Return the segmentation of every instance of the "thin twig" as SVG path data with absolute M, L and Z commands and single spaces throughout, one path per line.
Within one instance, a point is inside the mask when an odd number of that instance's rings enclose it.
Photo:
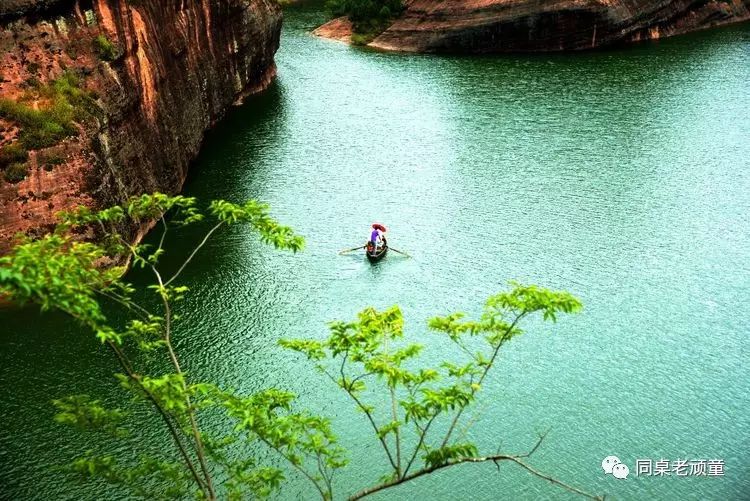
M 354 383 L 355 383 L 363 378 L 375 374 L 371 372 L 367 372 L 369 373 L 364 373 L 352 379 L 350 386 L 352 386 L 353 388 Z
M 478 381 L 478 385 L 481 385 L 489 371 L 492 367 L 501 347 L 504 343 L 506 336 L 510 333 L 521 318 L 528 312 L 522 311 L 514 320 L 506 330 L 495 348 L 491 358 Z M 460 407 L 451 423 L 444 439 L 441 445 L 441 448 L 446 446 L 455 428 L 458 421 L 466 407 Z M 478 391 L 472 388 L 472 396 Z
M 318 453 L 316 453 L 316 457 L 318 469 L 318 471 L 326 485 L 329 494 L 332 498 L 332 486 L 329 478 L 326 474 L 326 470 L 321 459 L 321 455 Z
M 420 431 L 420 437 L 417 445 L 403 473 L 403 476 L 406 476 L 413 463 L 417 456 L 419 451 L 423 444 L 430 427 L 432 423 L 435 419 L 439 413 L 435 413 L 432 417 L 428 422 L 424 429 L 422 429 L 417 426 Z M 415 422 L 416 425 L 416 419 Z
M 172 277 L 166 281 L 164 285 L 167 286 L 174 281 L 191 261 L 197 253 L 206 243 L 213 233 L 225 223 L 222 221 L 213 227 L 206 235 L 199 245 L 197 246 L 186 260 Z
M 206 486 L 197 471 L 176 429 L 169 416 L 155 397 L 155 396 L 142 385 L 139 377 L 135 374 L 129 361 L 124 353 L 112 342 L 108 340 L 108 344 L 115 354 L 121 366 L 131 380 L 135 381 L 139 388 L 143 391 L 147 398 L 154 406 L 162 418 L 182 457 L 196 482 L 202 491 L 207 491 Z
M 160 219 L 163 225 L 164 229 L 161 236 L 159 244 L 157 250 L 162 250 L 166 235 L 168 231 L 168 226 L 164 218 L 164 214 L 163 213 Z
M 340 370 L 342 376 L 342 380 L 340 384 L 328 371 L 323 370 L 323 373 L 329 377 L 334 383 L 342 387 L 345 391 L 355 402 L 362 412 L 366 415 L 380 442 L 387 455 L 389 462 L 395 471 L 397 468 L 389 448 L 383 437 L 380 436 L 379 429 L 374 420 L 371 413 L 367 408 L 346 385 L 345 381 L 345 376 L 343 367 L 347 357 L 348 357 L 348 350 L 345 354 Z
M 277 447 L 272 444 L 265 438 L 259 435 L 257 435 L 259 439 L 263 442 L 270 448 L 278 453 L 296 469 L 304 475 L 316 488 L 320 494 L 322 499 L 326 500 L 325 492 L 315 480 L 306 470 L 294 462 L 285 454 Z
M 183 377 L 182 382 L 190 425 L 195 442 L 195 449 L 206 483 L 208 494 L 210 500 L 216 499 L 211 476 L 205 457 L 204 447 L 189 394 L 187 385 Z M 166 297 L 166 290 L 161 295 L 165 313 L 165 329 L 164 340 L 168 351 L 169 357 L 177 374 L 182 375 L 182 371 L 176 354 L 171 343 L 171 309 L 168 301 Z M 165 288 L 160 274 L 155 266 L 151 265 L 151 269 L 155 275 L 160 286 Z
M 394 437 L 396 448 L 396 476 L 401 478 L 401 445 L 400 426 L 396 424 Z M 394 386 L 389 384 L 390 395 L 391 399 L 391 407 L 392 423 L 398 423 L 397 404 Z M 388 353 L 389 349 L 388 342 L 388 332 L 386 332 L 383 337 L 384 353 L 386 360 L 388 359 Z
M 397 471 L 396 469 L 397 476 L 401 476 L 401 438 L 399 430 L 400 426 L 396 424 L 395 431 L 396 457 Z M 390 389 L 391 399 L 391 407 L 393 423 L 397 423 L 398 421 L 396 398 L 395 394 L 395 390 L 392 386 Z
M 95 291 L 105 297 L 114 301 L 126 308 L 132 311 L 139 315 L 141 319 L 146 320 L 151 316 L 150 312 L 149 312 L 139 305 L 133 302 L 129 301 L 124 297 L 114 293 L 110 293 L 105 290 L 97 290 Z

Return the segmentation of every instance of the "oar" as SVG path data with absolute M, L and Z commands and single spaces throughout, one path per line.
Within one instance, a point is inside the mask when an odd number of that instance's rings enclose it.
M 366 246 L 367 245 L 363 245 L 361 246 L 345 250 L 343 250 L 338 253 L 340 255 L 349 252 L 365 248 Z
M 390 246 L 389 245 L 389 249 L 396 252 L 401 254 L 407 257 L 411 258 L 412 257 L 408 254 L 392 247 Z

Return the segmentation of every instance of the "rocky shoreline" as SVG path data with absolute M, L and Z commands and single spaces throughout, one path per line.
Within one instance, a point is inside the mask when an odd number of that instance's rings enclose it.
M 373 48 L 390 51 L 440 53 L 544 52 L 586 50 L 639 41 L 658 39 L 728 24 L 750 20 L 750 0 L 707 1 L 703 0 L 406 0 L 404 13 L 367 45 Z M 316 29 L 314 35 L 347 42 L 351 36 L 351 23 L 342 18 L 337 18 Z

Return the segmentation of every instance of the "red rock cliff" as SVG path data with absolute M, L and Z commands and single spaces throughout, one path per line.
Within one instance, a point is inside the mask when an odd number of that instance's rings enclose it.
M 414 52 L 526 52 L 580 50 L 612 45 L 618 43 L 660 38 L 728 23 L 750 19 L 750 0 L 406 0 L 406 8 L 402 16 L 368 45 L 381 49 Z M 315 31 L 319 35 L 341 38 L 342 23 L 335 20 Z
M 7 0 L 0 7 L 0 97 L 6 103 L 21 103 L 23 109 L 52 110 L 61 78 L 73 81 L 76 106 L 89 108 L 75 111 L 77 131 L 53 145 L 35 148 L 33 138 L 24 140 L 22 124 L 0 108 L 0 147 L 24 145 L 28 157 L 19 161 L 27 173 L 23 180 L 0 176 L 0 251 L 7 247 L 16 231 L 43 232 L 52 226 L 55 212 L 81 204 L 98 207 L 120 202 L 133 195 L 151 191 L 177 192 L 184 181 L 189 162 L 197 155 L 204 133 L 233 103 L 266 86 L 275 75 L 274 54 L 278 48 L 282 14 L 275 0 Z

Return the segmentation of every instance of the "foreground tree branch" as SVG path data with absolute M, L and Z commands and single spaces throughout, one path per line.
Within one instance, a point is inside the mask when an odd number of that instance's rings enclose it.
M 163 435 L 172 437 L 177 449 L 157 450 L 147 445 L 137 452 L 122 446 L 107 454 L 102 444 L 99 453 L 88 452 L 71 463 L 71 469 L 87 478 L 97 478 L 127 486 L 140 497 L 220 499 L 267 498 L 280 487 L 288 470 L 308 481 L 325 501 L 333 499 L 335 474 L 347 464 L 345 452 L 338 444 L 329 419 L 296 408 L 295 395 L 273 387 L 245 396 L 206 382 L 193 381 L 184 371 L 172 341 L 182 327 L 180 303 L 190 289 L 174 283 L 218 229 L 242 222 L 252 227 L 263 241 L 277 248 L 298 251 L 303 239 L 269 217 L 267 206 L 254 201 L 240 205 L 214 200 L 204 216 L 191 198 L 158 194 L 141 196 L 123 205 L 95 212 L 85 208 L 63 215 L 63 223 L 54 234 L 21 241 L 11 254 L 0 258 L 0 295 L 20 303 L 35 302 L 44 310 L 59 309 L 87 328 L 114 353 L 125 374 L 115 374 L 121 387 L 163 419 Z M 327 339 L 282 340 L 282 346 L 300 352 L 352 400 L 354 409 L 363 412 L 362 431 L 371 429 L 386 455 L 371 458 L 385 474 L 380 483 L 355 493 L 350 499 L 358 499 L 462 463 L 510 462 L 559 487 L 591 499 L 601 499 L 542 472 L 525 461 L 539 449 L 544 436 L 526 453 L 483 455 L 455 429 L 472 425 L 461 421 L 467 407 L 475 403 L 504 343 L 521 334 L 520 320 L 536 314 L 546 320 L 581 310 L 581 303 L 569 293 L 513 283 L 510 290 L 489 297 L 478 320 L 466 320 L 461 312 L 431 319 L 428 323 L 433 335 L 445 336 L 457 349 L 440 353 L 439 366 L 426 366 L 420 357 L 424 346 L 405 342 L 403 315 L 397 305 L 382 311 L 367 307 L 351 322 L 332 322 Z M 118 438 L 143 426 L 139 413 L 105 408 L 100 401 L 82 394 L 55 401 L 57 421 L 91 431 L 107 432 Z M 170 229 L 194 223 L 208 217 L 215 219 L 170 279 L 160 273 L 159 262 L 165 253 Z M 155 237 L 155 244 L 130 244 L 114 229 L 126 227 L 126 219 L 160 221 L 164 231 Z M 127 257 L 132 265 L 153 271 L 152 283 L 138 289 L 123 280 L 123 268 L 102 268 L 102 262 L 124 262 Z M 285 469 L 262 464 L 266 457 L 258 453 L 258 444 L 279 454 L 286 462 Z M 74 235 L 89 234 L 93 225 L 105 235 L 102 244 L 81 242 Z M 161 306 L 145 308 L 156 295 Z M 125 315 L 105 316 L 114 307 Z M 168 371 L 150 372 L 155 365 Z
M 569 293 L 513 284 L 512 290 L 490 297 L 485 304 L 484 312 L 478 321 L 465 321 L 461 312 L 431 319 L 428 325 L 433 331 L 447 336 L 459 349 L 459 354 L 468 356 L 468 362 L 445 361 L 437 368 L 418 366 L 418 359 L 423 346 L 403 343 L 403 316 L 397 306 L 381 311 L 370 308 L 363 310 L 354 323 L 334 322 L 330 325 L 330 336 L 324 340 L 281 340 L 282 346 L 300 352 L 315 363 L 316 367 L 349 395 L 364 414 L 386 453 L 391 470 L 388 478 L 351 496 L 353 500 L 406 483 L 444 468 L 466 463 L 510 461 L 516 463 L 534 475 L 577 494 L 593 499 L 600 498 L 537 470 L 523 460 L 539 449 L 544 436 L 526 453 L 480 456 L 475 445 L 455 438 L 454 433 L 466 409 L 474 402 L 506 342 L 522 333 L 519 323 L 536 312 L 546 320 L 555 320 L 558 313 L 573 313 L 581 309 L 580 302 Z M 433 437 L 428 434 L 439 417 L 446 419 L 447 429 Z M 416 434 L 401 434 L 401 427 L 407 424 L 414 427 Z M 394 459 L 388 441 L 389 434 L 393 436 L 396 454 Z M 332 375 L 328 364 L 340 373 L 338 382 Z M 374 382 L 365 384 L 364 376 L 373 376 Z M 414 442 L 401 444 L 406 437 Z
M 406 483 L 420 477 L 442 469 L 465 463 L 480 463 L 492 461 L 496 464 L 501 461 L 510 461 L 515 463 L 527 470 L 533 475 L 546 480 L 571 492 L 593 500 L 603 501 L 605 497 L 593 495 L 563 482 L 541 472 L 528 465 L 517 456 L 509 455 L 493 455 L 482 457 L 469 457 L 451 461 L 447 463 L 423 469 L 396 480 L 365 489 L 349 497 L 350 501 L 358 500 L 375 493 L 381 491 Z

